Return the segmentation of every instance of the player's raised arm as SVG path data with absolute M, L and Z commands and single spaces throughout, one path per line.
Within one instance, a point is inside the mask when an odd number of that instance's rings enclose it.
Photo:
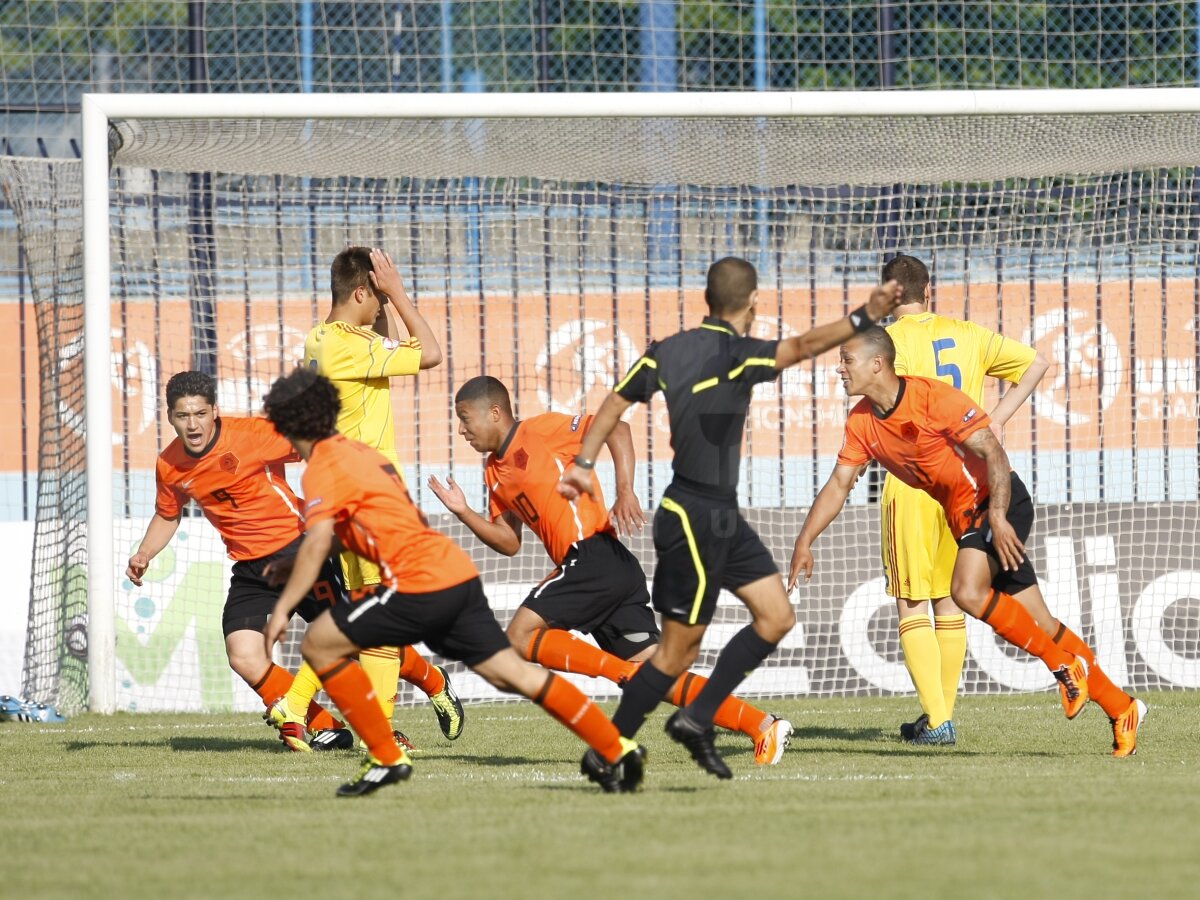
M 818 494 L 804 521 L 796 539 L 790 566 L 788 585 L 789 592 L 797 586 L 800 571 L 804 572 L 806 582 L 811 577 L 815 561 L 811 551 L 811 545 L 822 532 L 837 518 L 865 465 L 855 466 L 838 464 Z
M 592 471 L 599 451 L 632 402 L 614 391 L 609 393 L 601 405 L 590 426 L 573 465 L 565 470 L 558 486 L 559 493 L 572 500 L 584 493 L 594 497 L 595 493 Z
M 433 331 L 409 298 L 399 272 L 389 254 L 375 247 L 370 253 L 372 269 L 369 275 L 372 285 L 387 297 L 411 336 L 421 343 L 420 369 L 430 369 L 440 364 L 443 358 L 442 351 Z
M 507 511 L 490 520 L 470 507 L 461 488 L 451 475 L 447 477 L 447 485 L 443 485 L 435 476 L 430 476 L 427 483 L 430 489 L 447 508 L 482 541 L 492 549 L 506 556 L 514 556 L 519 552 L 522 540 L 522 524 L 519 518 Z
M 156 512 L 148 524 L 146 532 L 139 545 L 139 549 L 129 559 L 125 575 L 134 585 L 143 586 L 142 578 L 154 557 L 166 547 L 176 532 L 180 522 L 179 518 L 169 519 Z
M 635 529 L 640 533 L 647 521 L 633 487 L 635 468 L 635 455 L 630 427 L 623 421 L 617 421 L 605 442 L 615 465 L 616 498 L 611 510 L 610 514 L 620 534 L 632 535 Z
M 818 326 L 799 336 L 780 340 L 776 354 L 776 369 L 781 370 L 816 356 L 847 341 L 856 333 L 867 330 L 891 312 L 903 300 L 903 288 L 894 280 L 873 288 L 866 304 L 839 321 Z
M 1007 513 L 1011 497 L 1011 466 L 1006 453 L 990 429 L 984 428 L 974 432 L 963 441 L 963 446 L 986 461 L 987 467 L 989 491 L 988 524 L 993 534 L 992 542 L 1004 570 L 1017 570 L 1026 556 L 1024 545 L 1007 519 Z

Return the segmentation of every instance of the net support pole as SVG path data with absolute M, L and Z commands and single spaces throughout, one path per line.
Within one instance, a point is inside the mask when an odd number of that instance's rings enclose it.
M 109 202 L 108 117 L 98 100 L 86 94 L 82 102 L 83 174 L 83 230 L 85 339 L 88 595 L 88 682 L 89 709 L 96 712 L 112 713 L 116 707 L 113 515 L 111 345 Z

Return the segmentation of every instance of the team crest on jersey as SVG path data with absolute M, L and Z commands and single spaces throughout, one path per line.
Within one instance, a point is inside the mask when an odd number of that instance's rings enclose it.
M 390 338 L 385 338 L 381 341 L 384 348 L 388 350 L 395 350 L 400 346 L 400 342 Z
M 220 458 L 218 463 L 221 470 L 229 473 L 233 473 L 237 471 L 239 464 L 239 459 L 233 452 L 225 452 Z
M 917 427 L 911 422 L 906 422 L 902 425 L 901 432 L 903 439 L 911 443 L 916 441 L 919 433 Z
M 523 471 L 526 469 L 528 462 L 528 455 L 524 448 L 519 448 L 514 455 L 513 460 L 515 466 Z
M 970 409 L 964 416 L 962 420 L 963 423 L 968 423 L 975 417 L 977 410 L 975 409 Z
M 583 417 L 582 414 L 578 414 L 573 417 L 571 424 L 571 429 L 573 432 L 578 430 L 581 423 Z

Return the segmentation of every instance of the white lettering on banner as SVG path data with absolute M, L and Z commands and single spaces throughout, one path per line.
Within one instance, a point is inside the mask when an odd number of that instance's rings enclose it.
M 743 693 L 784 693 L 807 694 L 810 690 L 810 675 L 807 667 L 803 662 L 806 640 L 806 634 L 803 624 L 798 622 L 777 646 L 771 658 L 792 657 L 786 666 L 766 665 L 760 666 L 750 674 L 739 689 Z M 703 644 L 704 650 L 719 651 L 738 632 L 747 626 L 746 622 L 721 622 L 710 625 L 705 634 Z M 722 591 L 719 601 L 720 605 L 738 604 L 738 600 L 728 592 Z
M 631 339 L 609 320 L 581 319 L 566 322 L 551 333 L 548 342 L 537 356 L 536 366 L 539 404 L 549 411 L 574 414 L 583 409 L 594 409 L 640 355 L 640 351 Z M 549 374 L 551 388 L 546 387 Z
M 894 602 L 885 592 L 885 578 L 879 577 L 861 585 L 853 591 L 844 604 L 839 621 L 839 635 L 842 649 L 856 674 L 875 686 L 892 692 L 912 692 L 912 682 L 903 663 L 888 661 L 879 654 L 869 636 L 869 623 L 880 608 L 891 606 Z
M 1179 600 L 1200 598 L 1200 571 L 1177 571 L 1158 577 L 1143 590 L 1132 610 L 1131 629 L 1138 651 L 1151 669 L 1175 685 L 1192 688 L 1200 687 L 1200 660 L 1185 657 L 1175 652 L 1163 636 L 1163 619 L 1168 608 Z
M 1114 571 L 1094 572 L 1087 577 L 1095 650 L 1100 666 L 1114 683 L 1125 686 L 1129 681 L 1124 624 L 1121 607 L 1119 575 L 1115 570 L 1117 559 L 1115 542 L 1111 536 L 1084 537 L 1084 559 L 1087 566 L 1108 568 Z
M 1098 396 L 1100 412 L 1107 410 L 1116 398 L 1124 377 L 1123 359 L 1118 343 L 1106 325 L 1095 322 L 1095 317 L 1077 309 L 1054 309 L 1037 317 L 1021 342 L 1042 348 L 1058 366 L 1051 366 L 1055 377 L 1045 379 L 1033 396 L 1037 414 L 1063 425 L 1082 425 L 1091 421 L 1092 416 L 1072 406 L 1069 412 L 1065 401 L 1069 393 L 1079 396 Z

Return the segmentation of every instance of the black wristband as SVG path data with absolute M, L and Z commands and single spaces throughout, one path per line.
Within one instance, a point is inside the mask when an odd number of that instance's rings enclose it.
M 867 307 L 865 304 L 849 314 L 848 317 L 855 331 L 859 333 L 863 332 L 874 326 L 876 322 L 870 318 L 867 312 Z
M 589 470 L 594 469 L 595 461 L 586 459 L 579 455 L 576 455 L 573 460 L 575 465 L 582 469 Z

